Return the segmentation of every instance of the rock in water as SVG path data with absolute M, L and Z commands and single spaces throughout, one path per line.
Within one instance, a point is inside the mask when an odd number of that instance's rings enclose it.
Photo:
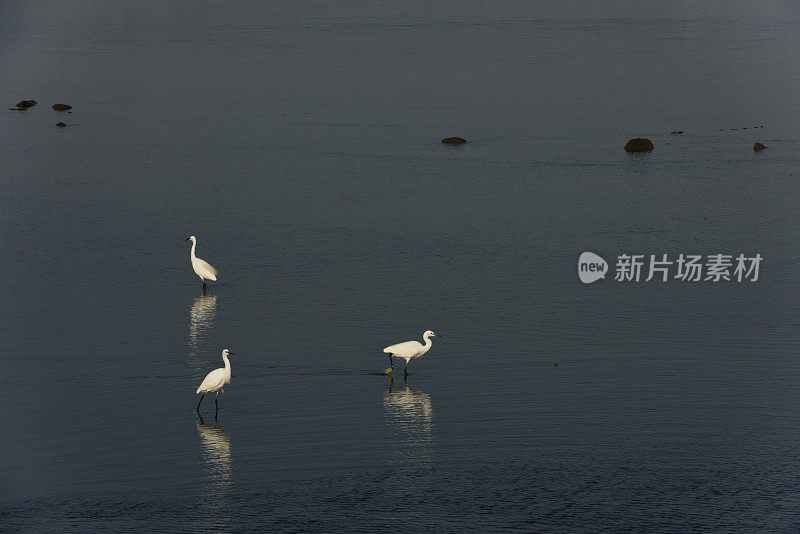
M 641 152 L 652 151 L 654 147 L 653 143 L 649 139 L 643 138 L 633 138 L 628 141 L 624 147 L 626 151 L 631 152 Z
M 53 104 L 52 108 L 57 111 L 66 111 L 72 109 L 72 106 L 65 104 Z
M 766 146 L 761 143 L 757 142 L 756 142 L 753 147 L 753 148 L 755 151 L 759 151 L 767 148 Z
M 449 137 L 442 139 L 441 143 L 450 144 L 462 144 L 468 142 L 464 139 L 459 137 Z
M 34 106 L 38 103 L 34 100 L 23 100 L 16 104 L 16 106 L 21 109 L 26 109 L 30 107 Z
M 65 127 L 66 125 L 66 124 L 62 122 L 58 122 L 56 125 L 56 126 L 61 127 Z

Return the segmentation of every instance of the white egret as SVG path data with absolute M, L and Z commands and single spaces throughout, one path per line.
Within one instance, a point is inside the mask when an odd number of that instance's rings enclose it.
M 190 256 L 191 263 L 194 271 L 201 279 L 203 286 L 203 291 L 206 291 L 207 287 L 205 279 L 215 281 L 217 280 L 216 276 L 219 271 L 202 259 L 196 257 L 195 252 L 197 240 L 195 236 L 191 236 L 185 240 L 192 242 L 192 246 Z
M 408 376 L 407 369 L 409 361 L 420 357 L 429 351 L 432 345 L 431 337 L 439 337 L 444 338 L 444 336 L 439 335 L 428 329 L 423 335 L 424 345 L 417 341 L 409 341 L 389 346 L 383 349 L 383 352 L 389 354 L 390 367 L 384 372 L 389 373 L 393 371 L 393 363 L 392 356 L 405 359 L 406 361 L 404 369 L 405 376 Z
M 198 414 L 201 402 L 207 393 L 212 392 L 216 392 L 215 401 L 216 410 L 218 407 L 217 401 L 219 392 L 222 391 L 225 384 L 229 384 L 231 380 L 231 366 L 228 357 L 233 354 L 227 349 L 222 350 L 222 358 L 225 363 L 225 367 L 216 369 L 208 373 L 208 374 L 198 388 L 196 394 L 202 394 L 197 406 Z

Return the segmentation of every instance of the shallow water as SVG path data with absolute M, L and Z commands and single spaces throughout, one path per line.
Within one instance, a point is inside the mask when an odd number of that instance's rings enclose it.
M 616 1 L 588 8 L 580 2 L 413 4 L 178 3 L 77 2 L 66 6 L 27 1 L 0 6 L 0 94 L 9 106 L 32 97 L 40 104 L 24 112 L 3 111 L 0 186 L 4 287 L 0 351 L 4 356 L 1 516 L 8 528 L 27 531 L 190 530 L 329 530 L 716 531 L 795 531 L 800 524 L 798 312 L 798 251 L 798 10 L 791 2 L 656 6 Z M 575 263 L 585 249 L 612 261 L 620 254 L 762 254 L 758 282 L 579 283 Z M 385 378 L 382 346 L 419 337 L 428 328 L 448 336 L 409 366 L 409 380 Z M 196 415 L 194 390 L 227 346 L 232 352 L 233 381 L 221 396 L 218 420 L 207 397 L 201 422 Z M 188 263 L 188 234 L 198 235 L 198 254 L 221 271 L 205 296 Z M 657 150 L 629 156 L 620 148 L 633 136 L 649 136 Z M 438 140 L 454 134 L 470 140 L 465 146 L 443 146 Z M 56 101 L 74 105 L 72 115 L 50 110 Z M 751 149 L 756 139 L 770 147 L 759 154 Z

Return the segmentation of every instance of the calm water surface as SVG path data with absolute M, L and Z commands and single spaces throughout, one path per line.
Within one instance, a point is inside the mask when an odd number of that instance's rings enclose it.
M 26 0 L 0 5 L 0 93 L 5 108 L 30 97 L 40 104 L 24 112 L 0 111 L 2 291 L 0 353 L 4 356 L 1 518 L 14 531 L 226 530 L 317 531 L 796 531 L 800 525 L 800 389 L 798 283 L 800 11 L 791 1 L 683 3 L 668 6 L 623 2 L 396 3 L 73 2 L 68 5 Z M 762 254 L 758 283 L 579 283 L 575 260 L 587 249 L 613 260 L 620 254 Z M 424 358 L 411 364 L 407 382 L 382 376 L 384 345 L 419 337 L 428 328 L 445 335 Z M 217 421 L 208 398 L 200 420 L 193 391 L 227 346 L 235 353 Z M 205 296 L 190 268 L 185 237 L 198 235 L 198 253 L 221 271 Z M 644 156 L 621 151 L 628 137 L 651 137 L 657 149 Z M 455 134 L 470 140 L 465 146 L 445 147 L 438 140 Z M 57 101 L 75 106 L 71 115 L 49 109 Z M 754 140 L 770 147 L 753 153 Z

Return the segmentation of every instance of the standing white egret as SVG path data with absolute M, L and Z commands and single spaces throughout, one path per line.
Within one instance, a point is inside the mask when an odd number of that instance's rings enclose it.
M 202 259 L 196 257 L 195 252 L 197 240 L 195 236 L 191 236 L 185 240 L 192 242 L 192 246 L 190 256 L 191 263 L 194 271 L 201 279 L 203 286 L 203 291 L 205 292 L 207 288 L 205 281 L 206 278 L 213 281 L 217 280 L 216 276 L 219 271 Z
M 392 356 L 405 359 L 406 361 L 404 369 L 405 376 L 407 376 L 407 368 L 409 361 L 420 357 L 429 351 L 432 345 L 431 337 L 439 337 L 444 338 L 444 336 L 439 335 L 428 329 L 423 335 L 424 345 L 417 341 L 409 341 L 389 346 L 383 349 L 383 352 L 389 354 L 390 368 L 386 369 L 386 373 L 392 372 L 393 368 L 393 363 Z
M 207 393 L 212 392 L 216 392 L 215 401 L 216 410 L 218 407 L 217 401 L 219 392 L 223 390 L 223 386 L 231 382 L 231 366 L 228 357 L 233 354 L 227 349 L 222 350 L 222 358 L 225 363 L 225 367 L 216 369 L 209 373 L 198 388 L 196 394 L 202 394 L 197 406 L 198 414 L 201 402 Z

